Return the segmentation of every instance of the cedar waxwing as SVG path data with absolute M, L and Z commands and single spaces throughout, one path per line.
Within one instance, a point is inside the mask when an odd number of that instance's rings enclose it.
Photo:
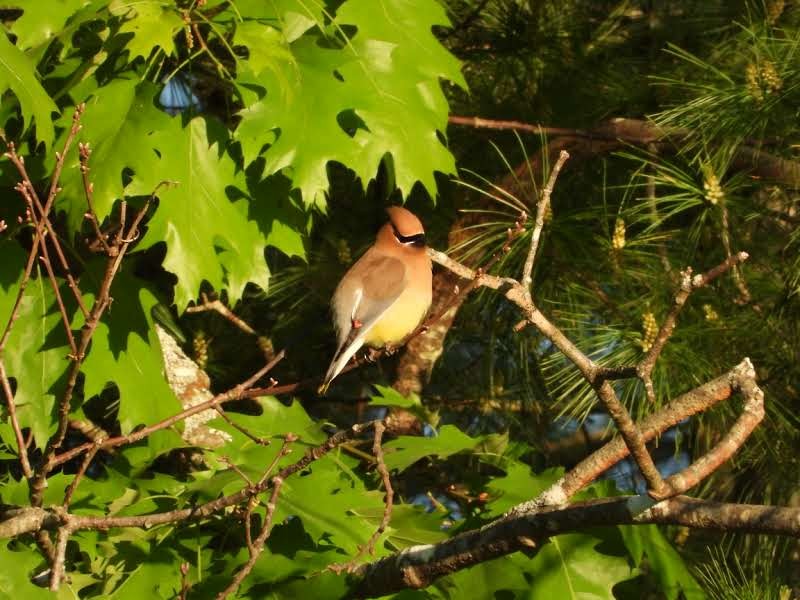
M 405 208 L 393 206 L 387 209 L 390 221 L 380 228 L 374 244 L 344 275 L 334 293 L 332 300 L 333 319 L 338 339 L 338 348 L 317 393 L 324 394 L 330 383 L 341 371 L 356 352 L 365 344 L 376 348 L 400 342 L 418 326 L 427 312 L 432 300 L 432 263 L 426 252 L 424 228 L 418 218 Z

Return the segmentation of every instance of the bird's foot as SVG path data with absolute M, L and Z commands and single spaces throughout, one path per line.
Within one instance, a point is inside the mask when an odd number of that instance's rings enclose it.
M 386 344 L 383 349 L 384 354 L 387 356 L 391 356 L 398 351 L 399 347 L 391 344 Z
M 380 349 L 372 348 L 368 348 L 365 357 L 368 363 L 375 363 L 381 355 L 382 353 Z

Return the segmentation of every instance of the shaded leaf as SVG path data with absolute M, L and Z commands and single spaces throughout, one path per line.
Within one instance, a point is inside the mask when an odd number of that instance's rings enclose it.
M 618 528 L 635 564 L 639 565 L 646 554 L 648 561 L 648 569 L 658 582 L 660 590 L 668 600 L 674 600 L 682 594 L 688 600 L 699 600 L 706 597 L 702 589 L 685 564 L 680 555 L 662 533 L 656 525 L 643 525 L 639 526 L 622 526 Z
M 135 427 L 142 424 L 152 424 L 181 410 L 181 405 L 166 380 L 161 347 L 155 332 L 150 310 L 159 302 L 145 284 L 123 269 L 116 276 L 112 285 L 113 306 L 104 315 L 96 329 L 90 350 L 83 364 L 82 370 L 85 374 L 85 393 L 87 397 L 100 393 L 107 383 L 116 384 L 120 394 L 120 405 L 118 415 L 122 434 L 127 434 Z
M 36 133 L 38 141 L 49 147 L 55 137 L 53 121 L 51 115 L 58 110 L 52 99 L 39 82 L 36 75 L 35 65 L 22 51 L 11 43 L 6 35 L 0 35 L 0 95 L 10 89 L 16 97 L 20 106 L 24 123 L 27 127 L 33 119 L 36 125 Z
M 269 274 L 263 253 L 267 241 L 256 224 L 247 218 L 248 205 L 246 200 L 230 202 L 225 189 L 236 181 L 236 164 L 223 150 L 220 142 L 212 137 L 205 119 L 197 117 L 182 127 L 178 118 L 172 119 L 169 124 L 153 134 L 150 141 L 162 156 L 155 169 L 162 179 L 177 182 L 158 191 L 160 202 L 141 245 L 145 248 L 161 241 L 167 242 L 167 252 L 163 267 L 179 276 L 175 291 L 175 301 L 180 312 L 197 296 L 201 283 L 205 280 L 217 290 L 227 288 L 231 304 L 237 302 L 246 284 L 251 281 L 266 290 Z M 135 180 L 131 192 L 147 193 L 148 186 Z
M 531 575 L 531 585 L 528 592 L 523 596 L 532 600 L 539 598 L 566 598 L 587 600 L 602 599 L 614 600 L 613 586 L 632 577 L 636 573 L 630 567 L 625 556 L 605 554 L 600 547 L 603 540 L 588 534 L 565 534 L 553 538 L 543 546 L 530 562 L 528 571 Z
M 89 161 L 91 181 L 94 187 L 93 208 L 101 220 L 109 215 L 115 201 L 127 193 L 122 176 L 125 169 L 133 169 L 136 184 L 134 193 L 150 194 L 160 182 L 157 159 L 150 135 L 168 126 L 171 118 L 152 104 L 158 88 L 148 83 L 139 83 L 137 79 L 115 79 L 109 84 L 86 92 L 86 107 L 78 140 L 91 144 L 92 154 Z M 76 230 L 82 222 L 87 206 L 77 154 L 73 151 L 66 161 L 61 180 L 62 190 L 56 207 L 67 211 L 70 226 Z M 71 120 L 71 115 L 65 116 L 60 125 L 67 128 Z
M 433 456 L 444 458 L 456 453 L 473 448 L 480 440 L 466 435 L 453 425 L 445 425 L 439 430 L 437 435 L 433 437 L 401 436 L 384 445 L 386 466 L 390 469 L 396 469 L 401 471 L 424 457 Z
M 54 38 L 65 26 L 70 18 L 81 8 L 89 4 L 91 0 L 50 0 L 46 3 L 39 0 L 14 0 L 10 5 L 24 9 L 23 15 L 12 24 L 11 31 L 17 37 L 16 46 L 23 50 L 34 48 Z
M 355 554 L 360 546 L 366 543 L 375 529 L 369 520 L 352 514 L 352 507 L 382 508 L 383 504 L 380 492 L 367 492 L 360 481 L 344 477 L 342 472 L 330 456 L 311 464 L 307 473 L 289 478 L 282 485 L 276 517 L 280 521 L 291 515 L 300 517 L 305 530 L 316 543 L 324 538 L 343 550 L 349 555 Z
M 20 305 L 18 316 L 7 342 L 7 347 L 14 350 L 5 354 L 4 359 L 9 376 L 15 378 L 17 383 L 15 397 L 20 425 L 32 429 L 37 446 L 44 447 L 49 437 L 55 430 L 55 421 L 53 411 L 59 381 L 64 374 L 68 364 L 69 349 L 53 291 L 45 277 L 40 272 L 28 284 Z M 0 265 L 0 281 L 9 281 L 9 274 L 17 274 L 17 283 L 4 289 L 0 286 L 0 313 L 5 319 L 11 314 L 22 273 L 21 265 L 14 261 L 1 260 Z
M 173 39 L 174 35 L 184 27 L 184 23 L 176 8 L 174 3 L 161 0 L 113 0 L 109 6 L 109 10 L 112 15 L 121 16 L 124 20 L 117 35 L 133 34 L 126 44 L 131 59 L 141 56 L 147 58 L 156 47 L 162 49 L 167 55 L 171 55 L 175 50 Z

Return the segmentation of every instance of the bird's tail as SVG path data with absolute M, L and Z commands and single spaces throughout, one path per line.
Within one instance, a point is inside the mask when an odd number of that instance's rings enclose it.
M 325 395 L 332 381 L 344 368 L 355 353 L 360 349 L 363 344 L 363 334 L 353 339 L 350 343 L 346 345 L 337 352 L 332 361 L 327 371 L 322 383 L 317 390 L 318 395 Z

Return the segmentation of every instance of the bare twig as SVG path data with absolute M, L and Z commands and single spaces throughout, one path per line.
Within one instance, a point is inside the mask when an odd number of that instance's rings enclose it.
M 487 119 L 479 117 L 469 117 L 452 115 L 448 117 L 448 122 L 455 125 L 464 125 L 480 129 L 507 130 L 514 130 L 531 132 L 539 135 L 593 137 L 591 133 L 586 131 L 576 129 L 544 126 L 539 124 L 534 124 L 511 120 L 501 120 Z
M 258 445 L 265 446 L 270 444 L 269 440 L 255 435 L 250 432 L 244 427 L 243 427 L 234 421 L 227 415 L 222 406 L 217 404 L 213 407 L 219 415 L 224 420 L 231 426 L 253 441 Z
M 484 129 L 525 131 L 540 135 L 551 135 L 552 141 L 561 144 L 570 143 L 573 154 L 579 153 L 596 154 L 615 150 L 627 144 L 635 144 L 643 146 L 657 146 L 668 150 L 680 147 L 690 134 L 689 130 L 672 128 L 667 130 L 650 121 L 628 118 L 611 118 L 588 130 L 553 127 L 515 121 L 486 119 L 478 117 L 449 116 L 449 123 Z M 771 140 L 745 139 L 733 155 L 732 168 L 750 172 L 760 177 L 796 189 L 800 188 L 800 162 L 782 158 L 764 150 L 764 145 Z
M 550 202 L 550 198 L 559 174 L 569 156 L 568 151 L 562 150 L 557 161 L 552 169 L 548 180 L 540 195 L 537 205 L 535 225 L 531 235 L 531 241 L 529 251 L 525 261 L 521 280 L 521 284 L 528 290 L 532 283 L 532 273 L 535 257 L 538 247 L 539 241 L 544 225 L 544 218 Z
M 18 446 L 21 467 L 26 478 L 30 479 L 33 475 L 28 455 L 16 414 L 13 396 L 3 360 L 4 350 L 15 322 L 18 318 L 23 296 L 31 277 L 33 268 L 41 246 L 45 245 L 44 238 L 46 227 L 52 229 L 48 216 L 59 190 L 58 183 L 66 155 L 75 137 L 81 128 L 80 121 L 84 108 L 83 103 L 77 107 L 73 116 L 73 121 L 62 151 L 57 157 L 46 202 L 39 212 L 38 218 L 35 222 L 35 231 L 31 248 L 13 306 L 0 340 L 0 385 L 3 389 L 7 408 Z M 5 156 L 13 163 L 23 180 L 17 188 L 26 200 L 32 219 L 35 215 L 32 206 L 40 206 L 36 192 L 31 182 L 24 164 L 24 159 L 18 155 L 14 143 L 9 143 Z M 70 275 L 70 282 L 79 304 L 83 305 L 81 295 Z M 58 241 L 53 231 L 51 237 L 58 248 Z M 63 301 L 59 303 L 64 317 Z M 67 322 L 67 335 L 72 336 Z M 73 341 L 71 349 L 75 350 Z
M 738 365 L 726 373 L 678 397 L 656 413 L 647 417 L 640 423 L 639 428 L 645 443 L 655 439 L 665 431 L 692 416 L 707 410 L 731 397 L 735 392 L 742 390 L 746 398 L 759 394 L 752 388 L 755 384 L 755 370 L 749 360 L 745 359 Z M 622 439 L 616 438 L 607 443 L 587 457 L 535 499 L 516 506 L 509 512 L 523 512 L 543 506 L 561 505 L 569 501 L 575 494 L 595 480 L 604 472 L 629 455 L 629 450 Z
M 703 287 L 733 267 L 747 259 L 749 255 L 745 252 L 740 252 L 730 256 L 724 261 L 704 274 L 692 276 L 692 271 L 690 267 L 681 273 L 680 287 L 674 298 L 672 307 L 663 322 L 648 352 L 636 368 L 637 374 L 644 384 L 648 399 L 652 402 L 656 401 L 651 377 L 655 364 L 676 326 L 678 316 L 690 294 L 695 290 Z
M 739 291 L 740 295 L 736 300 L 736 304 L 746 304 L 750 302 L 751 298 L 751 294 L 743 277 L 738 263 L 735 259 L 732 250 L 729 213 L 727 203 L 723 201 L 720 206 L 721 214 L 721 237 L 727 258 L 734 261 L 731 268 L 732 276 L 735 284 Z
M 353 558 L 345 563 L 327 567 L 336 573 L 347 572 L 352 572 L 358 567 L 360 558 L 366 554 L 374 555 L 375 545 L 390 523 L 392 514 L 394 493 L 389 472 L 385 464 L 382 443 L 382 437 L 386 429 L 385 423 L 377 422 L 374 428 L 373 454 L 376 462 L 376 468 L 381 477 L 386 492 L 383 516 L 376 530 Z
M 2 350 L 0 350 L 0 386 L 2 386 L 6 402 L 6 407 L 17 444 L 19 459 L 23 474 L 29 480 L 33 474 L 30 464 L 26 445 L 16 412 L 16 406 L 8 377 L 2 357 Z
M 58 402 L 58 415 L 56 432 L 48 441 L 41 466 L 37 470 L 30 486 L 31 504 L 40 507 L 48 473 L 54 468 L 56 453 L 64 441 L 69 425 L 69 415 L 71 402 L 81 368 L 93 336 L 103 315 L 112 302 L 110 293 L 113 280 L 130 245 L 138 236 L 138 228 L 150 205 L 152 196 L 136 215 L 133 222 L 119 245 L 115 245 L 107 260 L 105 272 L 96 298 L 89 315 L 81 329 L 81 334 L 76 350 L 70 358 L 70 363 L 67 371 L 65 388 Z
M 193 415 L 218 405 L 242 398 L 247 390 L 255 383 L 275 367 L 285 357 L 285 351 L 281 351 L 268 363 L 242 384 L 237 385 L 225 392 L 217 395 L 207 401 L 189 407 L 180 412 L 149 426 L 137 430 L 127 435 L 108 438 L 101 443 L 101 449 L 105 450 L 137 442 L 147 437 L 153 433 L 167 428 Z M 50 469 L 54 468 L 91 449 L 94 444 L 90 442 L 81 445 L 55 456 L 49 461 Z
M 213 300 L 209 300 L 206 293 L 201 294 L 202 304 L 187 308 L 185 312 L 192 313 L 196 313 L 210 311 L 214 311 L 218 313 L 237 327 L 246 333 L 253 335 L 257 335 L 256 331 L 248 324 L 234 313 L 218 299 Z
M 55 554 L 51 566 L 50 583 L 49 587 L 51 591 L 57 591 L 63 578 L 65 563 L 67 545 L 70 537 L 73 532 L 71 526 L 64 516 L 65 521 L 63 526 L 58 529 L 56 539 Z
M 263 551 L 266 542 L 272 530 L 272 523 L 277 503 L 279 493 L 284 480 L 279 475 L 272 478 L 271 482 L 272 486 L 272 492 L 269 500 L 267 504 L 267 510 L 264 524 L 259 535 L 253 542 L 250 556 L 246 564 L 239 570 L 230 584 L 221 592 L 215 597 L 219 600 L 222 600 L 237 590 L 241 583 L 249 574 Z
M 639 432 L 629 414 L 617 397 L 616 393 L 608 381 L 599 376 L 601 372 L 598 366 L 541 313 L 533 302 L 528 289 L 518 281 L 510 278 L 477 273 L 440 252 L 430 249 L 428 253 L 434 261 L 466 279 L 478 278 L 478 285 L 496 290 L 519 308 L 528 322 L 532 324 L 544 335 L 570 360 L 576 365 L 604 405 L 615 423 L 651 490 L 658 493 L 663 487 L 663 482 Z
M 83 184 L 85 197 L 87 202 L 88 210 L 86 216 L 93 226 L 97 240 L 102 246 L 106 254 L 110 256 L 113 252 L 111 247 L 106 240 L 107 236 L 101 230 L 98 218 L 93 206 L 93 185 L 89 179 L 89 170 L 88 161 L 91 154 L 91 150 L 88 143 L 78 143 L 79 155 L 79 161 Z M 121 228 L 125 228 L 124 218 L 121 223 Z M 116 245 L 120 245 L 118 240 Z
M 86 453 L 79 469 L 66 491 L 62 504 L 63 509 L 67 509 L 69 506 L 73 496 L 82 478 L 85 474 L 91 462 L 100 448 L 99 443 L 96 442 L 94 447 Z
M 187 600 L 188 594 L 191 587 L 188 577 L 190 566 L 188 562 L 183 562 L 180 567 L 181 579 L 181 589 L 179 595 L 179 600 Z
M 77 531 L 86 529 L 101 530 L 124 527 L 134 527 L 149 528 L 157 525 L 204 518 L 228 507 L 238 505 L 271 487 L 273 491 L 267 506 L 267 518 L 259 537 L 253 541 L 254 552 L 247 566 L 240 571 L 232 584 L 234 590 L 249 572 L 262 550 L 271 530 L 276 501 L 281 484 L 288 477 L 306 468 L 311 463 L 321 458 L 335 448 L 381 422 L 376 421 L 363 424 L 358 424 L 334 434 L 324 443 L 308 450 L 301 459 L 279 471 L 277 475 L 267 480 L 269 473 L 277 462 L 277 458 L 268 468 L 262 480 L 237 492 L 206 503 L 199 506 L 153 514 L 127 517 L 93 516 L 74 515 L 59 506 L 46 510 L 33 506 L 13 512 L 8 520 L 0 522 L 0 536 L 14 536 L 33 531 L 46 534 L 46 529 L 57 528 L 57 543 L 53 554 L 50 586 L 51 590 L 57 590 L 63 578 L 66 548 L 69 537 Z M 296 436 L 287 433 L 279 457 L 288 454 L 288 444 L 297 440 Z

